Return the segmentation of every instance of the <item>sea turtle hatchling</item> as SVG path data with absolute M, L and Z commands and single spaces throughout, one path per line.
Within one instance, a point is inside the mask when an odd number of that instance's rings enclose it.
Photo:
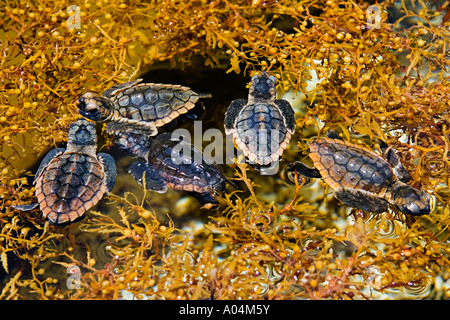
M 226 178 L 224 174 L 216 164 L 191 144 L 184 140 L 173 136 L 169 133 L 163 133 L 154 138 L 132 129 L 124 129 L 118 131 L 115 135 L 116 144 L 122 149 L 144 161 L 133 162 L 130 167 L 129 171 L 136 181 L 147 189 L 155 192 L 164 193 L 168 187 L 177 190 L 182 190 L 190 192 L 203 204 L 210 203 L 217 203 L 217 201 L 211 197 L 211 193 L 224 190 Z
M 237 146 L 244 154 L 247 159 L 252 163 L 263 166 L 269 165 L 278 161 L 287 145 L 288 145 L 295 128 L 295 114 L 288 100 L 276 99 L 276 77 L 269 75 L 266 71 L 261 73 L 252 77 L 248 96 L 248 100 L 242 99 L 233 100 L 227 110 L 225 116 L 224 125 L 226 134 L 232 134 L 234 140 Z
M 39 206 L 44 216 L 48 218 L 52 223 L 62 224 L 76 220 L 99 201 L 103 196 L 105 192 L 110 192 L 115 184 L 116 171 L 115 160 L 107 153 L 97 153 L 97 138 L 95 124 L 83 119 L 70 123 L 66 149 L 60 148 L 53 149 L 45 156 L 36 173 L 34 181 L 36 195 L 38 202 L 30 205 L 17 205 L 13 207 L 27 212 Z
M 383 157 L 368 149 L 342 140 L 336 132 L 329 131 L 326 138 L 316 139 L 309 144 L 310 152 L 309 156 L 313 160 L 314 168 L 310 168 L 298 161 L 289 165 L 288 170 L 294 170 L 308 177 L 321 178 L 334 190 L 335 197 L 346 205 L 366 211 L 380 213 L 388 209 L 389 203 L 405 214 L 416 215 L 429 214 L 433 208 L 433 199 L 427 192 L 415 188 L 405 183 L 410 180 L 410 176 L 400 161 L 394 150 L 382 143 Z
M 184 86 L 178 85 L 147 83 L 140 83 L 142 79 L 132 81 L 116 85 L 103 92 L 102 96 L 93 92 L 88 92 L 82 95 L 77 101 L 78 108 L 81 115 L 93 121 L 110 121 L 106 129 L 108 133 L 112 134 L 117 131 L 116 123 L 125 124 L 132 128 L 141 130 L 152 136 L 158 133 L 157 127 L 163 126 L 182 114 L 184 114 L 194 107 L 198 99 L 210 97 L 210 94 L 199 94 Z

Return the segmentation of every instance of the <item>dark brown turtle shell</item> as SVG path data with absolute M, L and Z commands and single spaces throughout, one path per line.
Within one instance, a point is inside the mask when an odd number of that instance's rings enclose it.
M 80 217 L 93 206 L 97 204 L 107 190 L 107 185 L 105 182 L 105 174 L 102 166 L 97 159 L 85 154 L 69 153 L 65 153 L 54 158 L 35 181 L 35 189 L 40 208 L 44 216 L 54 223 L 60 224 L 72 221 Z
M 137 181 L 148 189 L 161 193 L 166 191 L 168 187 L 173 189 L 199 193 L 207 193 L 224 190 L 226 178 L 218 166 L 190 143 L 178 137 L 174 137 L 169 133 L 164 133 L 152 138 L 138 131 L 132 130 L 121 131 L 116 134 L 116 143 L 125 151 L 145 161 L 135 161 L 130 167 L 130 172 Z
M 37 203 L 29 205 L 15 205 L 14 208 L 24 211 L 32 210 L 39 205 L 44 217 L 48 218 L 51 223 L 64 224 L 76 220 L 99 201 L 107 191 L 111 191 L 115 183 L 116 172 L 115 161 L 108 153 L 97 153 L 97 138 L 95 124 L 84 119 L 80 119 L 70 124 L 66 149 L 58 148 L 51 150 L 42 161 L 36 173 L 34 181 Z
M 177 190 L 192 191 L 200 193 L 212 192 L 218 190 L 223 190 L 225 185 L 225 176 L 218 166 L 210 159 L 188 142 L 172 139 L 170 134 L 161 134 L 153 142 L 148 155 L 148 162 L 152 164 L 159 172 L 168 187 Z M 178 148 L 179 152 L 177 151 L 173 152 L 174 148 Z

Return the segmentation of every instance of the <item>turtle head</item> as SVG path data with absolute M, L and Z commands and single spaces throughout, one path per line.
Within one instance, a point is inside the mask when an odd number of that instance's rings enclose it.
M 392 191 L 393 203 L 399 210 L 406 214 L 415 215 L 420 215 L 429 214 L 434 208 L 434 201 L 431 195 L 426 192 L 422 190 L 416 189 L 408 185 L 402 183 Z
M 80 119 L 71 123 L 69 126 L 69 130 L 67 140 L 68 146 L 97 146 L 97 139 L 96 128 L 95 124 L 84 119 Z
M 76 103 L 78 108 L 81 115 L 91 120 L 96 121 L 104 121 L 108 119 L 112 114 L 113 106 L 109 99 L 103 97 L 93 92 L 87 92 L 78 99 Z
M 263 72 L 259 74 L 252 77 L 251 82 L 249 94 L 249 100 L 253 99 L 257 101 L 258 100 L 264 100 L 262 101 L 271 100 L 275 100 L 276 96 L 276 81 L 277 81 L 275 77 L 270 75 L 266 72 Z

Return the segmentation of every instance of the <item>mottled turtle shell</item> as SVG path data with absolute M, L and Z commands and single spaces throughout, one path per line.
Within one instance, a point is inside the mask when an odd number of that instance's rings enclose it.
M 226 134 L 232 134 L 238 149 L 240 149 L 248 160 L 252 163 L 263 166 L 269 165 L 276 162 L 281 156 L 283 152 L 288 145 L 295 128 L 295 114 L 288 100 L 276 99 L 276 77 L 269 75 L 266 71 L 252 77 L 247 101 L 243 99 L 233 100 L 227 110 L 224 121 L 225 130 Z
M 386 188 L 391 185 L 396 178 L 393 174 L 391 165 L 382 157 L 368 149 L 339 139 L 321 138 L 323 139 L 317 139 L 310 143 L 310 157 L 313 161 L 315 168 L 319 170 L 321 176 L 330 186 L 334 190 L 341 188 L 346 188 L 363 190 L 379 197 L 385 197 Z
M 336 198 L 348 206 L 370 212 L 381 213 L 387 210 L 389 203 L 405 214 L 417 215 L 428 214 L 434 209 L 434 198 L 424 190 L 417 189 L 407 184 L 411 177 L 408 172 L 403 166 L 395 152 L 384 143 L 380 141 L 385 158 L 364 147 L 341 140 L 335 131 L 327 131 L 327 138 L 317 139 L 310 143 L 310 157 L 313 161 L 315 168 L 310 168 L 298 161 L 289 164 L 288 171 L 294 170 L 308 177 L 321 178 L 333 189 Z
M 88 92 L 78 99 L 77 103 L 80 113 L 89 119 L 96 121 L 103 121 L 107 120 L 131 125 L 137 129 L 144 129 L 150 132 L 150 135 L 157 135 L 157 128 L 170 122 L 181 114 L 184 114 L 194 107 L 198 99 L 202 97 L 208 97 L 211 95 L 205 94 L 198 94 L 187 87 L 179 85 L 148 83 L 140 83 L 142 79 L 116 85 L 103 92 L 102 97 L 93 92 Z
M 107 190 L 103 167 L 97 159 L 87 154 L 69 153 L 66 152 L 54 158 L 35 180 L 35 189 L 40 208 L 44 216 L 54 223 L 60 224 L 73 221 L 82 215 L 99 201 Z
M 190 143 L 176 139 L 171 139 L 171 134 L 162 134 L 153 140 L 148 156 L 148 162 L 156 168 L 168 187 L 177 190 L 191 191 L 199 193 L 203 193 L 212 192 L 218 190 L 224 190 L 225 186 L 225 176 L 218 166 Z
M 192 109 L 199 98 L 199 95 L 187 87 L 179 85 L 174 85 L 147 83 L 137 84 L 110 94 L 105 91 L 104 96 L 110 98 L 116 111 L 115 118 L 138 120 L 149 122 L 154 122 L 157 127 L 161 126 L 171 121 L 180 115 L 185 113 Z
M 289 143 L 293 131 L 289 130 L 284 122 L 283 116 L 277 106 L 273 104 L 264 103 L 248 104 L 241 112 L 236 121 L 235 128 L 233 135 L 237 146 L 250 161 L 262 165 L 266 165 L 278 160 Z

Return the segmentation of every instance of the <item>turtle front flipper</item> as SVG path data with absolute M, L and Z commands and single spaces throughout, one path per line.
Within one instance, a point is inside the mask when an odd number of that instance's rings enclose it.
M 158 170 L 149 163 L 146 163 L 137 161 L 131 164 L 129 171 L 130 173 L 138 183 L 148 190 L 154 191 L 159 193 L 163 193 L 167 191 L 168 186 L 160 174 Z
M 386 159 L 392 167 L 392 169 L 395 175 L 398 179 L 399 181 L 407 183 L 411 178 L 410 174 L 409 173 L 404 167 L 395 151 L 390 147 L 386 147 L 382 145 L 382 150 L 386 158 Z
M 118 84 L 104 91 L 102 95 L 106 98 L 109 98 L 118 93 L 135 85 L 139 83 L 144 79 L 140 78 L 135 80 L 123 83 Z
M 236 99 L 231 102 L 225 114 L 224 125 L 226 130 L 226 134 L 229 134 L 235 127 L 235 123 L 238 116 L 243 107 L 248 103 L 245 99 Z
M 382 213 L 388 209 L 388 202 L 382 199 L 363 191 L 347 188 L 340 188 L 335 191 L 335 197 L 339 200 L 344 204 L 348 206 L 370 212 L 377 213 Z
M 141 131 L 128 128 L 123 128 L 123 130 L 119 130 L 114 133 L 114 140 L 116 145 L 121 149 L 131 155 L 139 157 L 145 160 L 150 147 L 152 145 L 152 141 L 146 133 Z
M 35 183 L 37 179 L 41 174 L 43 171 L 54 158 L 64 153 L 65 151 L 65 149 L 61 148 L 55 148 L 48 152 L 44 158 L 41 162 L 35 174 L 35 177 L 33 183 Z
M 191 195 L 198 201 L 201 206 L 210 205 L 212 205 L 211 209 L 212 208 L 217 208 L 219 203 L 209 192 L 204 193 L 190 192 Z
M 97 157 L 103 166 L 103 169 L 105 173 L 106 183 L 108 191 L 109 192 L 111 192 L 115 184 L 116 174 L 116 167 L 114 158 L 110 155 L 106 153 L 98 153 Z
M 315 168 L 311 168 L 302 163 L 298 161 L 295 161 L 295 162 L 288 164 L 288 166 L 287 170 L 290 171 L 295 171 L 307 177 L 312 178 L 320 178 L 322 177 L 319 171 Z
M 292 133 L 294 132 L 296 123 L 295 118 L 295 113 L 291 105 L 287 100 L 281 99 L 276 99 L 275 102 L 283 116 L 286 126 L 289 132 Z
M 39 205 L 40 204 L 36 202 L 36 203 L 25 205 L 14 205 L 10 207 L 21 211 L 30 211 L 38 207 Z

